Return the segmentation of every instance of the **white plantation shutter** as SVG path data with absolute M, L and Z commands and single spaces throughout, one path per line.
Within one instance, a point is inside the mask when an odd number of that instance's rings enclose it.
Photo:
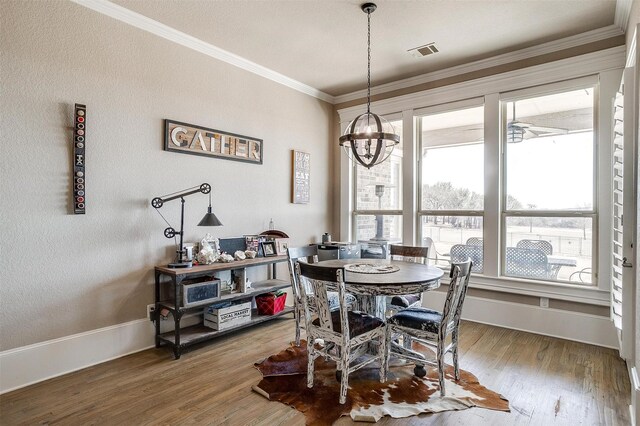
M 626 359 L 633 359 L 635 350 L 636 318 L 635 269 L 632 263 L 636 256 L 634 244 L 636 240 L 636 204 L 637 191 L 634 180 L 635 178 L 636 160 L 634 156 L 637 149 L 637 113 L 634 107 L 638 101 L 635 79 L 635 67 L 629 67 L 624 70 L 623 84 L 614 101 L 612 169 L 613 174 L 612 185 L 612 208 L 613 208 L 611 292 L 611 317 L 618 331 L 621 356 Z
M 623 205 L 624 149 L 623 94 L 618 92 L 615 99 L 614 110 L 613 161 L 613 241 L 612 251 L 613 255 L 612 266 L 611 313 L 615 325 L 617 329 L 622 330 L 622 320 L 623 312 L 622 308 L 623 294 L 623 225 Z

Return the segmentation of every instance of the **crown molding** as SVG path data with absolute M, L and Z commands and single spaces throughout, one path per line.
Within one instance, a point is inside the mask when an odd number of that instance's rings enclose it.
M 285 86 L 297 91 L 330 103 L 335 103 L 334 97 L 317 89 L 239 56 L 192 36 L 106 0 L 69 0 L 77 4 L 168 40 L 234 66 Z
M 332 104 L 338 104 L 363 98 L 366 94 L 366 89 L 338 96 L 331 95 L 258 64 L 135 12 L 106 0 L 69 0 L 77 4 L 173 42 L 295 90 Z M 510 63 L 595 42 L 624 34 L 631 9 L 632 0 L 617 0 L 616 7 L 615 24 L 573 36 L 481 60 L 377 86 L 371 88 L 371 93 L 375 95 L 402 89 Z
M 598 29 L 531 47 L 468 63 L 437 71 L 377 86 L 371 88 L 372 95 L 381 94 L 448 78 L 485 69 L 564 50 L 618 36 L 625 33 L 616 24 Z M 347 94 L 335 96 L 335 103 L 348 102 L 366 97 L 366 90 L 361 90 Z
M 624 68 L 625 63 L 626 47 L 620 46 L 569 58 L 463 82 L 373 102 L 370 107 L 378 114 L 387 115 L 393 113 L 483 96 L 490 93 L 502 93 L 545 84 L 597 74 L 604 71 Z M 337 110 L 340 122 L 350 121 L 367 107 L 362 104 Z
M 626 32 L 627 27 L 630 16 L 633 0 L 616 0 L 616 6 L 614 18 L 614 25 L 618 27 L 623 33 Z

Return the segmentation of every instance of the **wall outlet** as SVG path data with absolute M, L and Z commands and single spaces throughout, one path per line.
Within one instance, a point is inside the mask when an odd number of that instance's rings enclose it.
M 549 298 L 545 297 L 540 297 L 540 307 L 545 308 L 549 308 Z
M 147 318 L 152 321 L 156 320 L 155 319 L 155 308 L 156 310 L 155 304 L 150 304 L 148 305 L 147 306 Z

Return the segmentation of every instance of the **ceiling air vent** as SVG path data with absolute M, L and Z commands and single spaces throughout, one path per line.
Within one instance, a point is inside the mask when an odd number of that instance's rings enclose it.
M 437 53 L 439 52 L 439 51 L 433 42 L 419 47 L 408 50 L 408 52 L 412 55 L 416 57 L 422 57 Z

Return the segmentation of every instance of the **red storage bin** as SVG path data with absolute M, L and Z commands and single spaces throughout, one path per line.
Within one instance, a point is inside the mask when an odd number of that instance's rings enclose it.
M 258 314 L 263 315 L 273 315 L 283 310 L 285 305 L 287 293 L 284 293 L 278 296 L 273 293 L 266 293 L 257 296 L 255 298 Z

